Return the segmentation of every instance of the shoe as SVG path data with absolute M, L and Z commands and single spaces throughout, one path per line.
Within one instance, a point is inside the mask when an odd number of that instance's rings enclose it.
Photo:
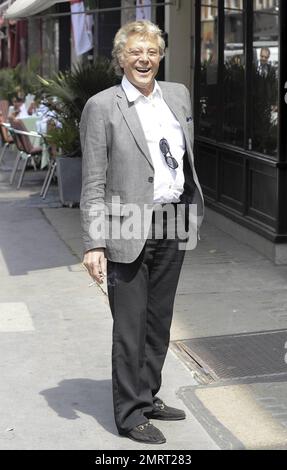
M 158 401 L 153 404 L 154 408 L 151 412 L 145 413 L 145 416 L 149 419 L 167 420 L 168 421 L 182 420 L 186 418 L 186 415 L 184 411 L 179 409 L 173 408 L 166 405 L 161 401 L 158 400 Z
M 154 426 L 149 422 L 142 424 L 137 426 L 130 431 L 126 434 L 124 436 L 141 443 L 152 444 L 162 444 L 166 442 L 166 439 L 159 429 Z

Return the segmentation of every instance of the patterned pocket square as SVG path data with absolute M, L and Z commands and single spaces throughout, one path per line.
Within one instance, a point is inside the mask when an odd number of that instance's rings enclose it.
M 190 117 L 186 117 L 186 121 L 189 122 L 191 122 L 193 118 L 191 117 L 193 116 L 188 116 Z

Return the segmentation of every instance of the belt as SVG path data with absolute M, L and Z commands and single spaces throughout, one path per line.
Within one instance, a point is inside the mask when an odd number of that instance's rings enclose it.
M 171 202 L 169 203 L 155 203 L 154 208 L 153 206 L 153 211 L 159 211 L 166 207 L 166 206 L 170 206 L 171 205 L 175 207 L 180 203 L 178 202 Z

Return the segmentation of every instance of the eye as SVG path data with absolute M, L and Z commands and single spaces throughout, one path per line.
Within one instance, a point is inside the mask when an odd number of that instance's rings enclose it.
M 133 50 L 129 51 L 129 54 L 133 56 L 140 56 L 141 52 L 142 51 L 136 50 Z

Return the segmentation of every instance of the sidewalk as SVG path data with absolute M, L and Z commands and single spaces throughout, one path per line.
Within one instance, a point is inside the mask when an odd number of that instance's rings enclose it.
M 113 417 L 111 379 L 111 343 L 112 321 L 106 297 L 98 287 L 88 288 L 90 281 L 76 254 L 80 247 L 77 209 L 60 209 L 56 191 L 53 187 L 46 202 L 42 202 L 38 194 L 43 177 L 41 173 L 27 172 L 22 189 L 18 191 L 11 188 L 8 182 L 10 160 L 6 158 L 4 167 L 0 173 L 0 273 L 1 279 L 0 302 L 0 369 L 2 379 L 0 385 L 1 408 L 0 449 L 82 449 L 105 450 L 148 449 L 149 447 L 118 436 Z M 163 421 L 159 426 L 166 435 L 167 444 L 155 447 L 163 451 L 170 449 L 216 449 L 217 445 L 176 395 L 181 385 L 191 386 L 196 383 L 186 366 L 170 351 L 166 363 L 161 397 L 171 405 L 184 407 L 188 417 L 186 421 L 171 424 Z
M 43 176 L 39 173 L 29 172 L 24 180 L 23 189 L 16 191 L 8 183 L 9 158 L 0 172 L 0 244 L 0 273 L 1 277 L 0 310 L 1 359 L 1 376 L 7 379 L 0 384 L 1 408 L 0 449 L 144 449 L 149 448 L 118 436 L 114 425 L 112 409 L 110 352 L 112 322 L 105 293 L 98 287 L 87 287 L 90 281 L 81 265 L 82 249 L 78 209 L 60 208 L 56 188 L 52 188 L 46 203 L 38 195 Z M 167 438 L 167 444 L 155 448 L 161 450 L 174 449 L 266 449 L 287 447 L 287 397 L 286 388 L 287 366 L 284 361 L 287 344 L 287 333 L 284 341 L 287 324 L 287 266 L 276 266 L 248 246 L 239 243 L 228 235 L 208 223 L 208 215 L 202 229 L 202 239 L 195 251 L 187 253 L 177 294 L 171 338 L 171 345 L 164 368 L 161 398 L 173 406 L 185 408 L 188 420 L 176 423 L 156 422 Z M 246 372 L 249 362 L 241 374 L 232 376 L 231 355 L 244 358 L 244 348 L 234 350 L 236 345 L 247 339 L 263 338 L 262 334 L 280 330 L 279 365 L 274 360 L 265 374 L 256 369 Z M 207 363 L 214 378 L 209 382 L 194 360 L 178 351 L 181 344 L 191 344 L 193 348 L 205 346 L 201 351 L 210 353 Z M 251 362 L 258 367 L 258 361 L 263 353 L 263 365 L 267 364 L 278 344 L 276 335 L 271 349 L 258 347 Z M 222 362 L 216 345 L 218 340 L 230 346 Z

